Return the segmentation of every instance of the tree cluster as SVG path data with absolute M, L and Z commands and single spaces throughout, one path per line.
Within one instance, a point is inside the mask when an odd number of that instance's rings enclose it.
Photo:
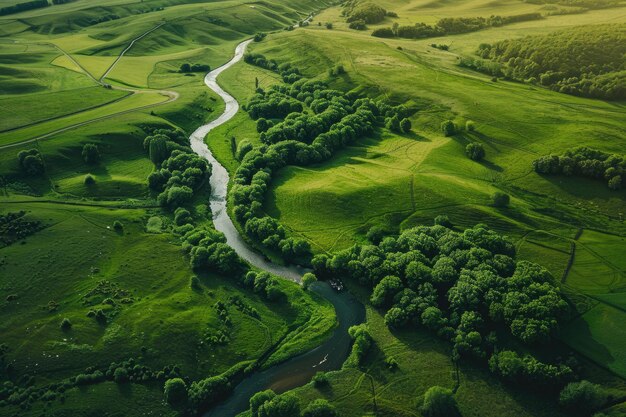
M 541 157 L 533 161 L 533 168 L 537 173 L 553 175 L 560 174 L 568 176 L 581 176 L 596 179 L 602 179 L 607 181 L 608 187 L 613 190 L 620 189 L 626 180 L 626 156 L 614 154 L 610 154 L 599 150 L 587 147 L 577 147 L 566 151 L 563 155 L 549 155 Z
M 345 366 L 350 366 L 357 367 L 363 364 L 366 356 L 372 347 L 374 343 L 373 339 L 366 324 L 362 323 L 362 324 L 353 326 L 348 329 L 348 332 L 353 341 L 352 349 L 348 358 L 346 359 Z
M 150 159 L 156 165 L 157 169 L 149 175 L 148 180 L 149 188 L 158 194 L 157 200 L 161 206 L 167 207 L 173 210 L 190 202 L 195 192 L 205 185 L 205 180 L 210 176 L 211 167 L 206 160 L 194 153 L 188 145 L 188 141 L 183 132 L 160 129 L 155 131 L 144 139 L 144 148 L 148 151 Z
M 199 72 L 203 73 L 207 73 L 211 70 L 209 65 L 201 64 L 195 64 L 183 63 L 180 67 L 179 72 L 182 73 L 195 73 Z
M 18 156 L 18 161 L 21 168 L 26 174 L 33 176 L 38 176 L 44 174 L 45 168 L 42 156 L 38 150 L 33 148 L 34 149 L 24 150 L 19 152 L 17 156 Z
M 288 63 L 278 64 L 274 59 L 267 59 L 264 55 L 251 53 L 247 53 L 244 57 L 244 61 L 249 64 L 263 68 L 277 73 L 282 77 L 283 81 L 290 84 L 300 80 L 302 76 L 298 68 Z
M 378 5 L 371 2 L 363 2 L 360 0 L 352 0 L 345 3 L 341 14 L 346 17 L 347 24 L 352 22 L 361 21 L 367 24 L 374 24 L 383 21 L 388 14 L 386 10 Z
M 26 211 L 20 211 L 18 212 L 9 212 L 5 214 L 0 214 L 0 247 L 9 245 L 17 241 L 25 238 L 35 233 L 43 228 L 42 222 L 35 220 L 25 220 Z
M 81 155 L 85 162 L 86 163 L 91 165 L 96 164 L 100 161 L 101 157 L 99 150 L 96 144 L 88 143 L 82 147 Z
M 571 368 L 565 364 L 553 365 L 542 362 L 530 355 L 521 356 L 516 352 L 508 350 L 504 350 L 493 354 L 489 360 L 489 369 L 496 375 L 503 380 L 512 383 L 520 383 L 540 389 L 550 389 L 562 386 L 573 378 L 573 373 Z
M 587 97 L 617 100 L 626 98 L 626 68 L 623 57 L 626 52 L 626 25 L 614 24 L 576 27 L 545 35 L 531 36 L 520 39 L 500 41 L 494 44 L 480 44 L 477 54 L 484 59 L 489 59 L 500 64 L 499 70 L 508 78 L 531 83 L 537 83 L 559 92 Z
M 508 16 L 475 17 L 443 18 L 438 21 L 434 26 L 423 23 L 417 23 L 413 25 L 400 26 L 396 25 L 388 28 L 379 28 L 373 31 L 372 36 L 386 38 L 398 37 L 402 38 L 415 39 L 434 37 L 472 32 L 491 27 L 497 27 L 513 23 L 525 21 L 541 19 L 542 17 L 540 13 L 528 13 L 524 14 Z
M 311 261 L 318 277 L 349 277 L 373 289 L 371 299 L 372 305 L 386 310 L 385 321 L 388 326 L 395 328 L 423 326 L 453 343 L 455 357 L 486 358 L 495 351 L 498 332 L 504 332 L 527 344 L 548 343 L 557 330 L 559 321 L 568 313 L 568 306 L 561 296 L 557 283 L 546 269 L 532 262 L 515 260 L 515 249 L 512 243 L 484 225 L 479 224 L 460 233 L 440 225 L 419 227 L 407 230 L 398 236 L 385 236 L 378 244 L 356 245 L 332 256 L 318 255 Z
M 244 265 L 234 250 L 226 243 L 226 239 L 224 235 L 211 228 L 205 228 L 197 227 L 191 229 L 181 236 L 183 250 L 189 255 L 192 268 L 196 270 L 206 269 L 218 272 L 227 275 L 237 275 L 243 272 Z
M 250 400 L 250 413 L 252 417 L 338 417 L 339 415 L 335 409 L 328 401 L 321 399 L 314 400 L 310 403 L 302 411 L 297 397 L 290 393 L 279 395 L 275 394 L 273 390 L 266 390 L 256 393 Z
M 132 358 L 121 362 L 113 362 L 107 367 L 100 369 L 93 367 L 88 367 L 84 372 L 57 382 L 41 386 L 32 383 L 32 376 L 25 374 L 17 384 L 6 380 L 0 387 L 0 407 L 7 405 L 19 406 L 26 410 L 31 403 L 38 400 L 47 401 L 52 401 L 58 398 L 63 400 L 65 392 L 73 388 L 96 384 L 107 381 L 111 381 L 122 384 L 127 382 L 142 383 L 154 383 L 154 381 L 164 381 L 169 378 L 180 378 L 180 370 L 178 366 L 167 365 L 161 370 L 155 371 L 144 365 L 140 364 Z
M 472 160 L 476 161 L 480 161 L 484 159 L 485 155 L 485 150 L 482 144 L 475 142 L 471 142 L 466 146 L 465 151 L 467 156 Z
M 32 1 L 20 3 L 13 5 L 0 8 L 0 16 L 17 13 L 25 11 L 49 6 L 48 0 L 35 0 Z

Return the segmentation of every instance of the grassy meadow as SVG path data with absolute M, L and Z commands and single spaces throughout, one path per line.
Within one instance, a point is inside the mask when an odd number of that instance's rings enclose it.
M 364 241 L 373 225 L 394 233 L 447 215 L 459 230 L 482 222 L 513 240 L 520 258 L 543 264 L 560 282 L 576 314 L 561 327 L 562 353 L 576 352 L 583 367 L 581 376 L 610 388 L 623 398 L 626 374 L 626 262 L 626 190 L 610 191 L 602 182 L 574 177 L 540 176 L 531 168 L 534 158 L 582 144 L 608 152 L 624 153 L 626 143 L 625 103 L 594 100 L 557 93 L 538 86 L 500 80 L 457 66 L 460 56 L 471 56 L 479 44 L 550 32 L 572 26 L 626 23 L 626 6 L 551 16 L 547 6 L 518 0 L 381 0 L 376 3 L 399 14 L 363 31 L 351 30 L 332 1 L 274 0 L 270 2 L 155 0 L 76 1 L 0 17 L 0 216 L 24 210 L 26 220 L 39 221 L 42 229 L 0 249 L 0 343 L 7 347 L 0 376 L 41 390 L 91 369 L 130 359 L 155 370 L 174 365 L 191 382 L 261 358 L 273 364 L 317 346 L 336 325 L 331 304 L 292 283 L 280 281 L 287 300 L 276 304 L 235 283 L 227 274 L 199 273 L 199 288 L 189 285 L 193 272 L 173 232 L 175 216 L 159 207 L 145 180 L 154 169 L 142 139 L 155 127 L 180 128 L 188 132 L 219 115 L 225 104 L 204 86 L 202 73 L 180 74 L 179 67 L 186 63 L 217 67 L 231 58 L 235 45 L 261 31 L 270 33 L 264 41 L 250 45 L 250 51 L 299 67 L 306 77 L 327 81 L 331 87 L 410 107 L 413 131 L 402 135 L 382 128 L 319 165 L 282 168 L 275 176 L 262 208 L 294 235 L 308 240 L 314 253 L 332 253 Z M 294 391 L 303 405 L 316 398 L 327 398 L 343 416 L 418 416 L 425 391 L 433 385 L 456 388 L 450 346 L 424 331 L 391 331 L 384 323 L 383 314 L 370 304 L 365 290 L 351 283 L 358 298 L 367 306 L 367 322 L 376 344 L 362 368 L 346 368 L 329 374 L 329 385 L 321 389 L 309 384 Z M 163 384 L 152 381 L 121 384 L 109 381 L 69 389 L 52 400 L 31 402 L 25 407 L 2 405 L 0 415 L 94 416 L 181 415 L 163 401 Z M 565 416 L 551 396 L 519 390 L 496 379 L 482 364 L 462 363 L 456 396 L 462 416 Z M 471 33 L 418 40 L 373 38 L 370 31 L 395 24 L 434 23 L 445 17 L 507 16 L 535 12 L 545 14 L 543 19 L 490 28 Z M 261 144 L 255 123 L 243 109 L 230 122 L 212 131 L 206 141 L 218 160 L 232 173 L 239 167 L 232 146 L 244 140 Z M 258 83 L 263 89 L 283 82 L 276 73 L 242 63 L 221 75 L 220 84 L 244 105 Z M 16 153 L 37 148 L 45 165 L 44 176 L 24 176 Z M 229 304 L 228 342 L 215 342 L 225 329 L 215 304 L 236 298 L 259 314 L 255 317 Z M 200 225 L 211 226 L 206 188 L 192 203 L 194 216 Z M 465 156 L 465 145 L 478 141 L 486 149 L 486 159 L 476 163 Z M 97 144 L 102 159 L 88 165 L 80 154 L 85 144 Z M 287 32 L 281 29 L 322 8 L 310 26 Z M 494 208 L 491 195 L 498 190 L 511 195 L 510 207 Z M 444 137 L 439 125 L 450 118 L 461 129 L 453 137 Z M 610 417 L 622 416 L 626 406 L 622 400 L 603 411 Z M 329 76 L 328 69 L 341 64 L 346 74 Z M 102 309 L 106 322 L 97 321 L 89 312 Z M 431 43 L 450 45 L 448 52 L 430 47 Z M 397 360 L 398 369 L 388 369 L 388 358 Z M 65 317 L 73 323 L 70 329 L 60 327 Z M 469 120 L 476 126 L 472 132 L 464 128 Z M 15 2 L 0 0 L 0 8 Z M 86 185 L 88 174 L 96 181 Z

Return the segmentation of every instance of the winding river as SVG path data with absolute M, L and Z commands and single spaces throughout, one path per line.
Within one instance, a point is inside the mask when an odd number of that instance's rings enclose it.
M 249 408 L 249 398 L 257 392 L 266 389 L 273 389 L 278 394 L 307 383 L 316 372 L 339 369 L 349 354 L 351 342 L 347 330 L 350 326 L 363 322 L 365 315 L 364 307 L 348 292 L 339 293 L 330 288 L 326 283 L 318 282 L 311 288 L 332 303 L 335 309 L 339 324 L 327 341 L 316 348 L 282 363 L 250 375 L 237 386 L 231 396 L 208 412 L 204 417 L 233 417 Z M 241 60 L 251 39 L 239 44 L 236 48 L 234 57 L 227 63 L 206 75 L 204 81 L 208 88 L 217 93 L 225 102 L 224 112 L 215 120 L 198 128 L 190 137 L 191 147 L 199 155 L 205 158 L 212 165 L 210 206 L 212 211 L 215 228 L 224 234 L 228 245 L 232 247 L 239 256 L 255 267 L 296 282 L 300 282 L 302 275 L 307 269 L 296 266 L 285 266 L 274 264 L 248 246 L 234 225 L 227 212 L 227 196 L 229 177 L 228 171 L 217 161 L 204 141 L 210 131 L 232 119 L 239 110 L 239 104 L 236 99 L 222 89 L 217 82 L 218 76 Z

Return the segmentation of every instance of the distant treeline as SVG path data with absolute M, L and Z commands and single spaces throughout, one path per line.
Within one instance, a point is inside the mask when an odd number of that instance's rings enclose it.
M 626 52 L 626 24 L 577 27 L 546 35 L 528 37 L 521 39 L 500 41 L 494 44 L 481 44 L 477 52 L 480 57 L 491 61 L 467 58 L 461 60 L 460 65 L 471 68 L 494 75 L 531 83 L 538 83 L 559 92 L 588 97 L 614 100 L 626 98 L 626 63 L 624 59 Z
M 25 11 L 49 6 L 48 0 L 36 0 L 32 1 L 21 3 L 11 6 L 4 7 L 0 8 L 0 16 L 17 13 Z
M 583 7 L 589 9 L 598 9 L 618 6 L 621 2 L 621 0 L 525 0 L 526 3 L 537 4 L 556 4 L 566 6 L 579 7 Z
M 533 161 L 533 167 L 536 172 L 543 174 L 560 174 L 568 176 L 582 176 L 590 178 L 601 179 L 606 180 L 610 189 L 615 190 L 620 189 L 626 178 L 626 156 L 608 153 L 588 147 L 578 147 L 566 151 L 563 155 L 547 155 Z
M 491 27 L 497 27 L 512 23 L 542 19 L 541 13 L 528 13 L 524 14 L 509 16 L 492 16 L 487 18 L 479 17 L 444 18 L 440 20 L 433 26 L 422 23 L 418 23 L 412 26 L 397 26 L 375 29 L 371 35 L 377 37 L 389 38 L 396 37 L 414 39 L 465 33 L 472 32 Z

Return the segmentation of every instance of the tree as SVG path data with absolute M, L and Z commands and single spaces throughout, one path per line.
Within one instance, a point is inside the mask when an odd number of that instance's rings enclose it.
M 564 387 L 559 396 L 559 405 L 573 415 L 584 416 L 589 416 L 602 407 L 602 405 L 606 402 L 607 398 L 606 394 L 599 385 L 583 380 L 583 381 L 571 383 Z
M 187 388 L 186 384 L 183 379 L 179 378 L 173 378 L 167 380 L 164 385 L 164 392 L 166 401 L 170 404 L 174 405 L 183 403 L 187 401 Z
M 380 307 L 388 305 L 396 294 L 403 289 L 403 284 L 400 278 L 396 276 L 387 276 L 382 279 L 374 289 L 370 300 L 374 306 Z
M 303 275 L 302 280 L 302 285 L 304 289 L 308 289 L 313 283 L 317 281 L 317 277 L 312 273 L 308 272 Z
M 400 122 L 400 128 L 402 132 L 407 133 L 411 131 L 412 126 L 411 121 L 407 118 L 403 118 Z
M 422 408 L 423 413 L 428 417 L 452 417 L 460 415 L 458 409 L 456 401 L 451 390 L 440 386 L 433 386 L 426 391 Z
M 29 149 L 31 150 L 22 151 L 18 153 L 18 157 L 19 163 L 22 169 L 29 175 L 35 176 L 43 174 L 45 169 L 42 157 L 40 153 L 37 149 Z
M 119 367 L 115 369 L 114 374 L 114 381 L 117 383 L 123 383 L 127 381 L 128 381 L 129 375 L 128 370 L 124 367 Z
M 87 174 L 84 178 L 84 185 L 89 186 L 94 185 L 96 182 L 95 178 L 90 174 Z
M 336 410 L 334 406 L 330 404 L 327 400 L 323 399 L 317 399 L 308 404 L 308 406 L 304 409 L 302 413 L 302 417 L 338 417 L 339 415 Z
M 168 138 L 164 135 L 155 135 L 149 142 L 149 155 L 152 162 L 157 165 L 164 161 L 168 156 L 167 146 L 167 142 Z
M 608 187 L 612 190 L 617 190 L 621 188 L 622 186 L 622 177 L 619 175 L 617 175 L 613 177 L 608 181 Z
M 485 156 L 485 150 L 482 144 L 474 142 L 472 142 L 467 145 L 465 149 L 466 155 L 471 159 L 475 161 L 481 161 Z
M 81 154 L 84 160 L 88 164 L 95 164 L 99 162 L 101 157 L 97 145 L 90 143 L 83 145 Z
M 71 321 L 67 318 L 64 318 L 62 321 L 60 326 L 62 330 L 66 331 L 70 329 L 71 329 L 72 325 Z
M 467 120 L 466 123 L 466 130 L 469 132 L 471 132 L 475 131 L 476 127 L 475 123 L 471 120 Z
M 507 194 L 502 192 L 496 191 L 492 196 L 493 206 L 502 208 L 508 206 L 510 202 L 510 196 Z
M 441 129 L 445 137 L 446 136 L 451 136 L 455 134 L 456 132 L 456 127 L 453 121 L 449 120 L 445 120 L 441 125 Z
M 180 72 L 183 73 L 187 73 L 191 72 L 191 65 L 188 63 L 183 63 L 180 67 Z

